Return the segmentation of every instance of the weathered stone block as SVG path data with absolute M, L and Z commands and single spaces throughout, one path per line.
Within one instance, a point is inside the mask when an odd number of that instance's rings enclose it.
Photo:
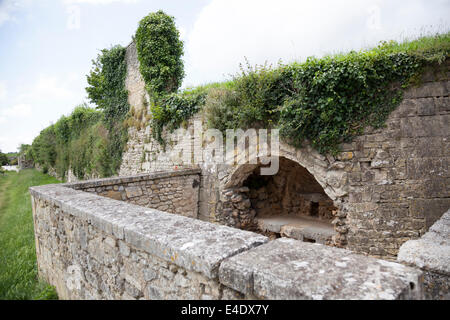
M 429 299 L 450 299 L 450 209 L 442 215 L 441 219 L 436 222 L 423 237 L 417 240 L 411 240 L 404 243 L 400 248 L 397 261 L 410 265 L 418 267 L 425 271 L 426 284 L 425 282 L 426 296 Z
M 126 187 L 125 189 L 127 197 L 130 198 L 138 197 L 142 195 L 143 193 L 142 188 L 140 187 Z
M 426 227 L 428 228 L 436 222 L 442 216 L 442 212 L 450 208 L 450 199 L 416 199 L 412 201 L 411 206 L 409 210 L 410 214 L 413 218 L 424 218 L 426 221 Z
M 419 270 L 411 268 L 395 263 L 357 255 L 346 250 L 334 248 L 318 244 L 313 244 L 282 238 L 228 259 L 221 264 L 219 278 L 222 283 L 242 293 L 251 294 L 263 299 L 419 299 L 423 296 L 422 287 L 422 276 Z

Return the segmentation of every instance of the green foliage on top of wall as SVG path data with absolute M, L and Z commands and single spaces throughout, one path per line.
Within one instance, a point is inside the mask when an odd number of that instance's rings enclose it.
M 177 94 L 175 93 L 166 95 L 160 98 L 157 103 L 152 103 L 150 107 L 152 117 L 151 121 L 152 133 L 152 137 L 158 141 L 161 145 L 165 146 L 165 142 L 162 136 L 162 133 L 164 126 L 170 131 L 178 128 L 185 119 L 188 119 L 198 112 L 200 107 L 204 104 L 205 96 L 206 96 L 205 92 L 199 91 L 185 91 L 182 93 Z
M 399 43 L 393 41 L 380 43 L 377 47 L 371 49 L 327 56 L 320 58 L 311 57 L 302 63 L 280 64 L 276 67 L 265 65 L 253 67 L 247 62 L 245 66 L 241 66 L 241 72 L 234 76 L 231 81 L 202 86 L 184 92 L 171 94 L 170 99 L 161 100 L 151 106 L 153 117 L 152 122 L 153 136 L 163 144 L 161 133 L 164 127 L 173 130 L 203 108 L 209 127 L 221 130 L 243 128 L 279 128 L 282 139 L 299 148 L 306 140 L 320 152 L 336 154 L 339 150 L 339 144 L 350 140 L 356 135 L 361 134 L 368 125 L 377 128 L 383 125 L 388 116 L 401 102 L 404 89 L 417 82 L 423 69 L 427 66 L 439 64 L 448 58 L 450 50 L 450 32 Z M 186 100 L 188 92 L 197 92 L 199 99 Z
M 34 163 L 40 165 L 45 173 L 51 168 L 54 169 L 59 176 L 63 178 L 70 167 L 75 175 L 81 179 L 90 174 L 105 176 L 111 175 L 111 156 L 108 152 L 109 138 L 108 131 L 104 123 L 102 111 L 95 110 L 84 105 L 80 105 L 68 116 L 63 116 L 54 124 L 41 131 L 39 135 L 33 141 L 31 148 L 26 148 L 20 151 L 25 154 L 27 159 L 32 159 Z
M 402 101 L 402 87 L 408 85 L 411 78 L 418 72 L 422 62 L 413 56 L 404 53 L 392 54 L 373 54 L 369 52 L 353 53 L 339 57 L 320 59 L 309 59 L 303 64 L 294 64 L 287 67 L 282 71 L 292 80 L 291 89 L 295 94 L 287 95 L 279 109 L 279 123 L 281 136 L 297 147 L 301 146 L 304 140 L 308 140 L 320 152 L 338 152 L 337 146 L 340 142 L 347 141 L 352 137 L 361 133 L 364 128 L 369 125 L 376 128 L 382 125 L 390 113 Z
M 214 88 L 209 91 L 205 99 L 205 111 L 209 127 L 222 130 L 254 127 L 279 128 L 282 139 L 299 148 L 306 140 L 321 153 L 335 153 L 339 151 L 338 145 L 363 132 L 364 127 L 371 126 L 377 128 L 383 125 L 390 112 L 401 102 L 403 89 L 416 82 L 425 66 L 441 63 L 450 55 L 450 32 L 403 43 L 385 42 L 373 49 L 328 56 L 321 58 L 308 58 L 306 62 L 280 65 L 276 69 L 266 65 L 253 68 L 249 65 L 245 68 L 241 67 L 241 73 L 234 77 L 233 84 L 222 88 Z
M 149 14 L 141 20 L 135 36 L 137 52 L 140 65 L 140 71 L 151 97 L 176 92 L 180 86 L 184 75 L 184 66 L 181 57 L 183 54 L 183 43 L 179 38 L 179 33 L 175 25 L 174 18 L 166 14 L 162 10 Z

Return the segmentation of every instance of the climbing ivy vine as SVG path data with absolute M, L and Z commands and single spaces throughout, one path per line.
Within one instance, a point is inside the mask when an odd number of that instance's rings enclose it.
M 321 153 L 337 153 L 341 142 L 348 141 L 368 126 L 377 128 L 383 125 L 390 112 L 395 109 L 402 100 L 403 89 L 417 81 L 424 67 L 437 65 L 447 59 L 450 51 L 450 33 L 421 38 L 404 43 L 384 42 L 374 49 L 316 58 L 309 58 L 303 63 L 281 64 L 275 68 L 267 65 L 254 67 L 247 64 L 233 80 L 233 85 L 214 89 L 207 94 L 205 108 L 209 126 L 217 129 L 260 127 L 279 128 L 282 139 L 299 148 L 306 140 Z
M 126 64 L 125 57 L 126 49 L 121 46 L 115 46 L 109 49 L 103 49 L 96 59 L 93 62 L 93 67 L 87 78 L 89 86 L 86 90 L 91 101 L 97 105 L 98 109 L 102 110 L 104 115 L 103 120 L 108 133 L 108 138 L 104 151 L 106 154 L 102 166 L 102 175 L 109 176 L 117 173 L 120 167 L 122 158 L 122 154 L 128 138 L 127 129 L 123 124 L 129 110 L 128 97 L 128 92 L 125 87 L 126 69 Z

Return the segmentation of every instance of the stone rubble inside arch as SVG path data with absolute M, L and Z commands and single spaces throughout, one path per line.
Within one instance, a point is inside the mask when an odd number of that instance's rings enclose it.
M 305 241 L 340 246 L 345 245 L 345 235 L 347 231 L 345 224 L 345 214 L 338 211 L 333 202 L 326 194 L 321 186 L 305 168 L 294 162 L 284 158 L 280 158 L 280 170 L 275 176 L 260 176 L 259 167 L 250 165 L 242 166 L 235 177 L 236 185 L 224 191 L 223 211 L 221 218 L 221 222 L 234 227 L 266 234 L 273 239 L 280 237 L 287 237 Z

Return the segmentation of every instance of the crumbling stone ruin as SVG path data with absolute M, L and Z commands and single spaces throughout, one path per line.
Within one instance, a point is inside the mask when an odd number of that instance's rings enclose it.
M 449 137 L 449 92 L 448 71 L 450 64 L 448 60 L 442 66 L 442 72 L 425 72 L 422 78 L 422 85 L 408 89 L 400 106 L 390 114 L 385 128 L 374 130 L 370 128 L 351 142 L 341 145 L 342 152 L 336 156 L 323 156 L 309 146 L 299 149 L 281 142 L 279 154 L 282 162 L 280 174 L 275 179 L 280 182 L 283 174 L 291 175 L 302 170 L 310 175 L 304 183 L 297 183 L 297 188 L 305 188 L 306 193 L 322 194 L 322 212 L 332 211 L 326 214 L 334 229 L 332 240 L 333 245 L 384 259 L 395 259 L 400 247 L 405 241 L 422 236 L 429 228 L 450 206 L 448 185 Z M 256 220 L 258 202 L 253 197 L 256 191 L 244 192 L 250 182 L 249 177 L 258 170 L 257 165 L 225 166 L 213 166 L 208 159 L 203 159 L 192 167 L 202 168 L 198 219 L 215 222 L 254 231 L 258 224 Z M 149 128 L 139 130 L 129 128 L 130 138 L 119 174 L 123 176 L 139 173 L 182 168 L 181 159 L 173 155 L 174 146 L 167 146 L 165 152 L 158 142 L 149 138 Z M 145 100 L 145 86 L 139 73 L 135 47 L 132 42 L 127 49 L 127 86 L 130 102 L 139 103 Z M 205 121 L 199 114 L 188 122 L 187 131 L 194 133 L 195 121 Z M 282 195 L 272 193 L 268 201 L 275 207 L 284 205 L 275 199 Z M 273 233 L 281 233 L 282 222 L 265 229 Z M 302 196 L 286 196 L 284 202 L 295 202 L 300 203 Z M 196 141 L 194 136 L 190 145 L 182 145 L 184 149 L 194 149 Z M 166 132 L 167 141 L 173 139 L 173 134 Z M 322 223 L 327 219 L 317 219 Z M 284 233 L 289 232 L 286 226 Z M 327 202 L 328 197 L 333 203 Z
M 444 72 L 426 72 L 419 87 L 408 89 L 400 106 L 391 113 L 383 129 L 368 128 L 351 142 L 341 145 L 341 153 L 335 156 L 321 154 L 307 145 L 299 149 L 280 142 L 280 170 L 275 176 L 260 176 L 261 164 L 215 165 L 201 154 L 194 155 L 201 161 L 185 165 L 175 151 L 175 146 L 195 151 L 196 144 L 207 144 L 205 138 L 194 136 L 194 127 L 204 122 L 201 113 L 188 121 L 186 127 L 192 138 L 164 148 L 149 135 L 149 127 L 139 130 L 133 127 L 129 129 L 129 140 L 118 177 L 31 188 L 39 270 L 40 275 L 56 287 L 60 297 L 71 299 L 169 299 L 176 298 L 199 299 L 342 299 L 449 299 L 450 254 L 449 231 L 450 186 L 448 165 L 450 157 L 450 104 L 449 59 L 443 64 Z M 136 108 L 147 108 L 145 86 L 139 71 L 135 45 L 131 43 L 127 49 L 127 86 L 130 104 Z M 174 140 L 174 133 L 165 132 L 166 140 Z
M 34 166 L 34 164 L 32 160 L 26 159 L 27 158 L 23 155 L 19 155 L 18 160 L 18 166 L 20 169 L 20 170 L 24 169 L 33 168 Z
M 167 198 L 174 193 L 159 186 L 180 183 L 183 179 L 197 181 L 200 172 L 195 170 L 185 170 L 170 174 L 152 173 L 123 178 L 105 179 L 74 183 L 39 186 L 31 189 L 39 275 L 56 287 L 59 297 L 63 299 L 418 299 L 423 297 L 422 271 L 396 263 L 355 254 L 350 251 L 319 244 L 284 238 L 271 241 L 263 235 L 154 209 L 152 207 L 161 205 L 147 202 L 145 206 L 134 205 L 146 190 L 152 189 L 154 198 Z M 123 191 L 124 200 L 118 200 L 99 195 L 117 195 L 109 191 Z M 187 194 L 182 198 L 167 200 L 165 205 L 191 200 Z

